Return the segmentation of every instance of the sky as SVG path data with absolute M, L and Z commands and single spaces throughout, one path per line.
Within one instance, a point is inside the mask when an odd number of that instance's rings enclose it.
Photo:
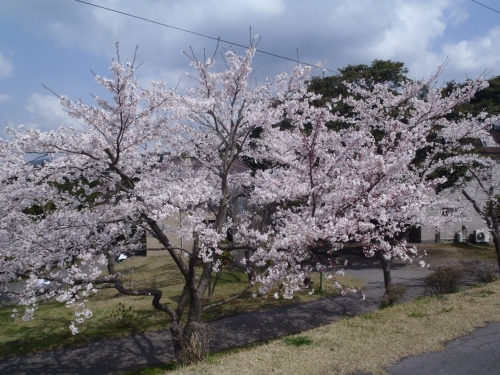
M 375 59 L 399 61 L 404 62 L 412 79 L 428 78 L 448 59 L 441 81 L 455 80 L 459 82 L 487 73 L 489 77 L 500 75 L 500 14 L 469 0 L 187 0 L 86 0 L 90 3 L 242 45 L 248 45 L 251 35 L 258 34 L 261 38 L 257 49 L 312 64 L 321 62 L 330 74 L 349 64 L 369 64 Z M 185 73 L 193 71 L 186 56 L 181 53 L 192 49 L 198 59 L 213 56 L 217 44 L 215 40 L 150 23 L 72 0 L 0 0 L 0 123 L 0 137 L 5 137 L 4 126 L 21 126 L 47 131 L 76 123 L 62 109 L 56 96 L 42 85 L 60 95 L 92 104 L 92 95 L 105 96 L 103 89 L 95 82 L 93 73 L 104 76 L 108 75 L 112 59 L 116 57 L 115 43 L 119 42 L 121 60 L 132 59 L 138 45 L 137 60 L 143 63 L 138 73 L 141 86 L 146 87 L 151 80 L 164 80 L 169 88 L 178 86 L 180 90 L 195 84 Z M 262 82 L 266 77 L 292 71 L 296 62 L 257 53 L 253 63 L 255 80 Z M 215 57 L 220 63 L 221 53 L 232 48 L 242 55 L 246 49 L 221 42 Z M 479 2 L 500 12 L 500 0 L 478 0 Z

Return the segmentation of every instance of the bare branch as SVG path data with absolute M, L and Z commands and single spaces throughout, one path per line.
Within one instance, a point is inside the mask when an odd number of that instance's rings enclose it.
M 222 301 L 215 303 L 210 304 L 203 307 L 203 311 L 205 311 L 212 308 L 223 305 L 232 301 L 238 298 L 244 293 L 253 287 L 255 286 L 252 284 L 250 284 L 240 292 L 232 297 L 223 301 Z

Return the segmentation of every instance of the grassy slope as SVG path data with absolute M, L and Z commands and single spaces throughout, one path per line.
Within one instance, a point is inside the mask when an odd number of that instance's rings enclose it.
M 216 355 L 205 363 L 176 370 L 173 374 L 177 375 L 186 374 L 250 374 L 299 374 L 303 375 L 336 374 L 351 374 L 358 370 L 381 374 L 385 374 L 384 368 L 407 356 L 435 350 L 442 350 L 445 343 L 455 338 L 469 333 L 476 328 L 493 321 L 500 321 L 499 297 L 500 293 L 500 282 L 497 282 L 441 298 L 422 298 L 412 302 L 398 305 L 390 308 L 348 319 L 343 319 L 333 324 L 314 329 L 292 337 L 304 336 L 312 340 L 310 344 L 298 347 L 287 344 L 285 340 L 279 339 L 267 344 L 230 353 Z

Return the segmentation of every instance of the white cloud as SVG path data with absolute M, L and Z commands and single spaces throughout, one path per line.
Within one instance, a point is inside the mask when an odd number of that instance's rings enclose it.
M 96 4 L 188 30 L 232 41 L 239 44 L 248 44 L 250 25 L 254 34 L 262 35 L 259 49 L 295 59 L 297 48 L 300 60 L 313 64 L 326 59 L 325 68 L 333 70 L 351 64 L 369 63 L 375 59 L 390 59 L 404 62 L 409 69 L 411 78 L 429 77 L 448 56 L 452 59 L 445 72 L 447 79 L 479 73 L 483 70 L 497 66 L 497 37 L 494 31 L 477 33 L 481 37 L 473 39 L 460 25 L 470 18 L 471 3 L 467 0 L 335 0 L 288 1 L 282 0 L 171 0 L 167 1 L 147 0 L 135 1 L 99 0 Z M 141 84 L 147 85 L 149 78 L 166 81 L 168 86 L 175 86 L 182 77 L 181 87 L 192 82 L 184 77 L 190 61 L 179 52 L 192 46 L 198 58 L 203 59 L 204 48 L 210 57 L 217 42 L 202 37 L 143 21 L 76 2 L 61 2 L 57 0 L 46 0 L 42 2 L 0 2 L 0 14 L 15 20 L 53 43 L 66 46 L 73 52 L 79 49 L 96 56 L 114 58 L 114 43 L 119 40 L 122 59 L 132 58 L 135 46 L 139 45 L 138 60 L 146 62 L 138 72 Z M 273 75 L 292 69 L 295 63 L 257 53 L 254 66 L 259 68 L 255 76 L 262 83 L 264 76 Z M 74 71 L 77 81 L 90 67 L 98 74 L 107 75 L 106 66 L 89 66 Z M 461 37 L 450 38 L 450 33 L 461 29 Z M 227 44 L 221 44 L 220 50 L 232 48 Z M 236 48 L 236 52 L 243 53 L 242 49 Z
M 5 94 L 0 94 L 0 104 L 1 104 L 8 101 L 12 98 L 12 96 Z
M 455 7 L 457 8 L 450 8 L 449 10 L 449 14 L 447 19 L 450 21 L 451 25 L 455 27 L 469 18 L 469 16 L 468 12 L 466 12 L 464 8 L 460 7 Z
M 382 59 L 392 59 L 396 56 L 413 55 L 416 53 L 421 53 L 430 49 L 430 44 L 433 39 L 443 34 L 446 28 L 446 24 L 443 19 L 442 11 L 447 4 L 443 1 L 439 1 L 430 6 L 425 2 L 408 2 L 400 3 L 398 7 L 395 11 L 395 17 L 388 26 L 382 33 L 382 37 L 379 42 L 373 46 L 373 54 L 378 53 Z
M 294 59 L 298 48 L 300 59 L 312 63 L 328 59 L 327 68 L 335 69 L 349 64 L 368 63 L 375 59 L 392 59 L 404 61 L 409 65 L 427 61 L 433 54 L 431 43 L 444 34 L 448 24 L 458 24 L 468 17 L 463 8 L 464 0 L 336 0 L 291 1 L 279 0 L 185 0 L 126 2 L 115 0 L 99 0 L 99 5 L 181 28 L 242 44 L 249 44 L 249 27 L 263 38 L 259 48 Z M 131 57 L 135 45 L 139 45 L 139 60 L 146 62 L 141 74 L 148 76 L 157 76 L 159 72 L 166 71 L 171 80 L 168 84 L 175 85 L 180 76 L 171 73 L 188 70 L 187 60 L 180 55 L 180 50 L 188 50 L 191 45 L 200 58 L 203 54 L 203 47 L 210 56 L 217 42 L 208 39 L 146 22 L 80 3 L 45 0 L 43 4 L 33 3 L 29 7 L 20 5 L 4 8 L 5 12 L 13 12 L 11 17 L 22 17 L 38 32 L 44 33 L 65 45 L 76 46 L 100 56 L 113 57 L 113 45 L 118 40 L 121 44 L 122 58 Z M 258 55 L 259 76 L 273 75 L 292 68 L 294 63 Z
M 273 17 L 283 15 L 286 9 L 286 3 L 282 0 L 257 0 L 240 2 L 232 0 L 224 0 L 211 3 L 209 2 L 203 2 L 202 5 L 205 9 L 207 11 L 215 6 L 216 13 L 223 15 L 227 19 L 244 17 L 250 14 L 262 17 Z
M 37 93 L 33 93 L 27 100 L 25 107 L 33 116 L 32 117 L 37 128 L 45 130 L 50 129 L 56 129 L 61 126 L 69 126 L 78 127 L 79 125 L 77 121 L 68 115 L 60 104 L 59 99 L 52 95 L 44 95 Z
M 0 78 L 4 78 L 11 77 L 13 73 L 13 66 L 12 62 L 2 55 L 1 51 L 0 54 Z
M 469 40 L 464 40 L 454 44 L 446 44 L 443 49 L 444 53 L 449 57 L 456 68 L 465 71 L 474 72 L 478 74 L 485 70 L 487 71 L 497 67 L 495 75 L 499 75 L 500 59 L 500 26 L 490 30 L 486 36 Z

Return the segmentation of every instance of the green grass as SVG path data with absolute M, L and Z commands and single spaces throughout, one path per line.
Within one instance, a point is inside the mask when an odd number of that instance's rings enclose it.
M 427 313 L 415 311 L 416 312 L 413 312 L 408 315 L 409 317 L 418 318 L 423 318 L 428 317 L 428 315 Z
M 90 297 L 88 305 L 95 314 L 92 318 L 80 326 L 80 334 L 74 336 L 70 334 L 68 327 L 74 315 L 72 310 L 57 302 L 40 302 L 34 321 L 24 322 L 19 318 L 15 319 L 10 317 L 13 307 L 0 308 L 0 358 L 47 350 L 62 346 L 84 345 L 92 341 L 127 336 L 134 332 L 153 331 L 167 329 L 169 324 L 168 316 L 154 309 L 151 305 L 151 298 L 125 296 L 113 289 L 104 289 Z M 116 266 L 118 271 L 125 273 L 125 285 L 140 288 L 157 288 L 163 291 L 162 303 L 177 303 L 182 291 L 183 283 L 178 270 L 170 257 L 130 258 Z M 333 295 L 337 293 L 331 282 L 324 281 L 323 292 L 309 295 L 307 290 L 296 294 L 292 300 L 256 297 L 252 298 L 252 289 L 233 302 L 204 313 L 204 320 L 212 320 L 232 315 L 264 309 L 286 304 L 304 302 Z M 494 249 L 488 246 L 459 244 L 458 246 L 448 244 L 432 245 L 424 245 L 430 255 L 436 254 L 451 259 L 471 259 L 496 260 Z M 240 268 L 231 268 L 223 272 L 212 301 L 216 302 L 232 295 L 247 286 L 247 276 Z M 111 323 L 111 316 L 120 303 L 133 314 L 137 313 L 138 321 L 129 327 Z M 470 303 L 481 303 L 496 291 L 481 289 L 479 293 L 469 296 Z M 447 302 L 445 297 L 422 298 L 414 302 L 419 306 L 428 306 L 436 301 Z M 345 276 L 342 282 L 357 288 L 362 286 L 361 281 Z M 456 308 L 445 306 L 438 311 L 441 316 L 455 315 Z M 359 318 L 369 322 L 375 322 L 379 320 L 378 312 L 365 315 Z M 315 285 L 319 286 L 319 274 L 313 274 Z M 412 319 L 413 322 L 428 321 L 428 319 Z M 412 311 L 405 316 L 407 321 Z
M 482 298 L 486 298 L 493 294 L 495 294 L 495 292 L 490 290 L 480 290 L 474 293 L 471 293 L 472 296 L 476 296 Z
M 94 313 L 93 317 L 79 326 L 80 334 L 72 336 L 69 330 L 70 322 L 75 319 L 74 311 L 55 301 L 40 302 L 33 321 L 25 322 L 20 319 L 23 314 L 23 307 L 17 307 L 20 317 L 16 319 L 10 317 L 13 307 L 0 308 L 0 358 L 53 349 L 62 346 L 84 345 L 92 341 L 127 336 L 133 333 L 169 329 L 169 316 L 151 307 L 151 296 L 124 296 L 114 289 L 103 289 L 89 298 L 88 306 Z M 130 258 L 116 266 L 117 271 L 125 273 L 123 278 L 125 287 L 144 288 L 155 288 L 163 291 L 162 303 L 174 304 L 179 300 L 183 288 L 182 277 L 170 256 L 138 257 Z M 292 303 L 304 302 L 333 295 L 339 292 L 330 283 L 325 282 L 322 294 L 317 292 L 310 295 L 307 290 L 295 294 L 292 300 L 258 297 L 252 298 L 253 290 L 248 291 L 238 299 L 204 313 L 203 319 L 207 321 L 234 315 Z M 247 275 L 241 268 L 233 267 L 223 272 L 215 291 L 212 302 L 227 299 L 247 286 Z M 362 286 L 362 281 L 345 276 L 342 281 L 357 288 Z M 120 320 L 116 317 L 125 314 L 132 316 L 137 315 L 133 322 Z M 316 285 L 319 285 L 319 275 L 313 275 Z
M 311 344 L 312 342 L 312 340 L 305 336 L 295 336 L 291 337 L 288 337 L 284 339 L 284 342 L 288 345 L 290 345 L 298 347 L 305 345 Z
M 121 375 L 161 375 L 165 373 L 167 371 L 172 371 L 177 370 L 178 366 L 176 362 L 169 362 L 171 363 L 157 365 L 142 369 L 135 370 L 122 373 Z
M 362 314 L 359 316 L 363 319 L 365 319 L 369 320 L 374 319 L 376 318 L 375 314 L 371 313 L 364 313 L 366 314 Z

